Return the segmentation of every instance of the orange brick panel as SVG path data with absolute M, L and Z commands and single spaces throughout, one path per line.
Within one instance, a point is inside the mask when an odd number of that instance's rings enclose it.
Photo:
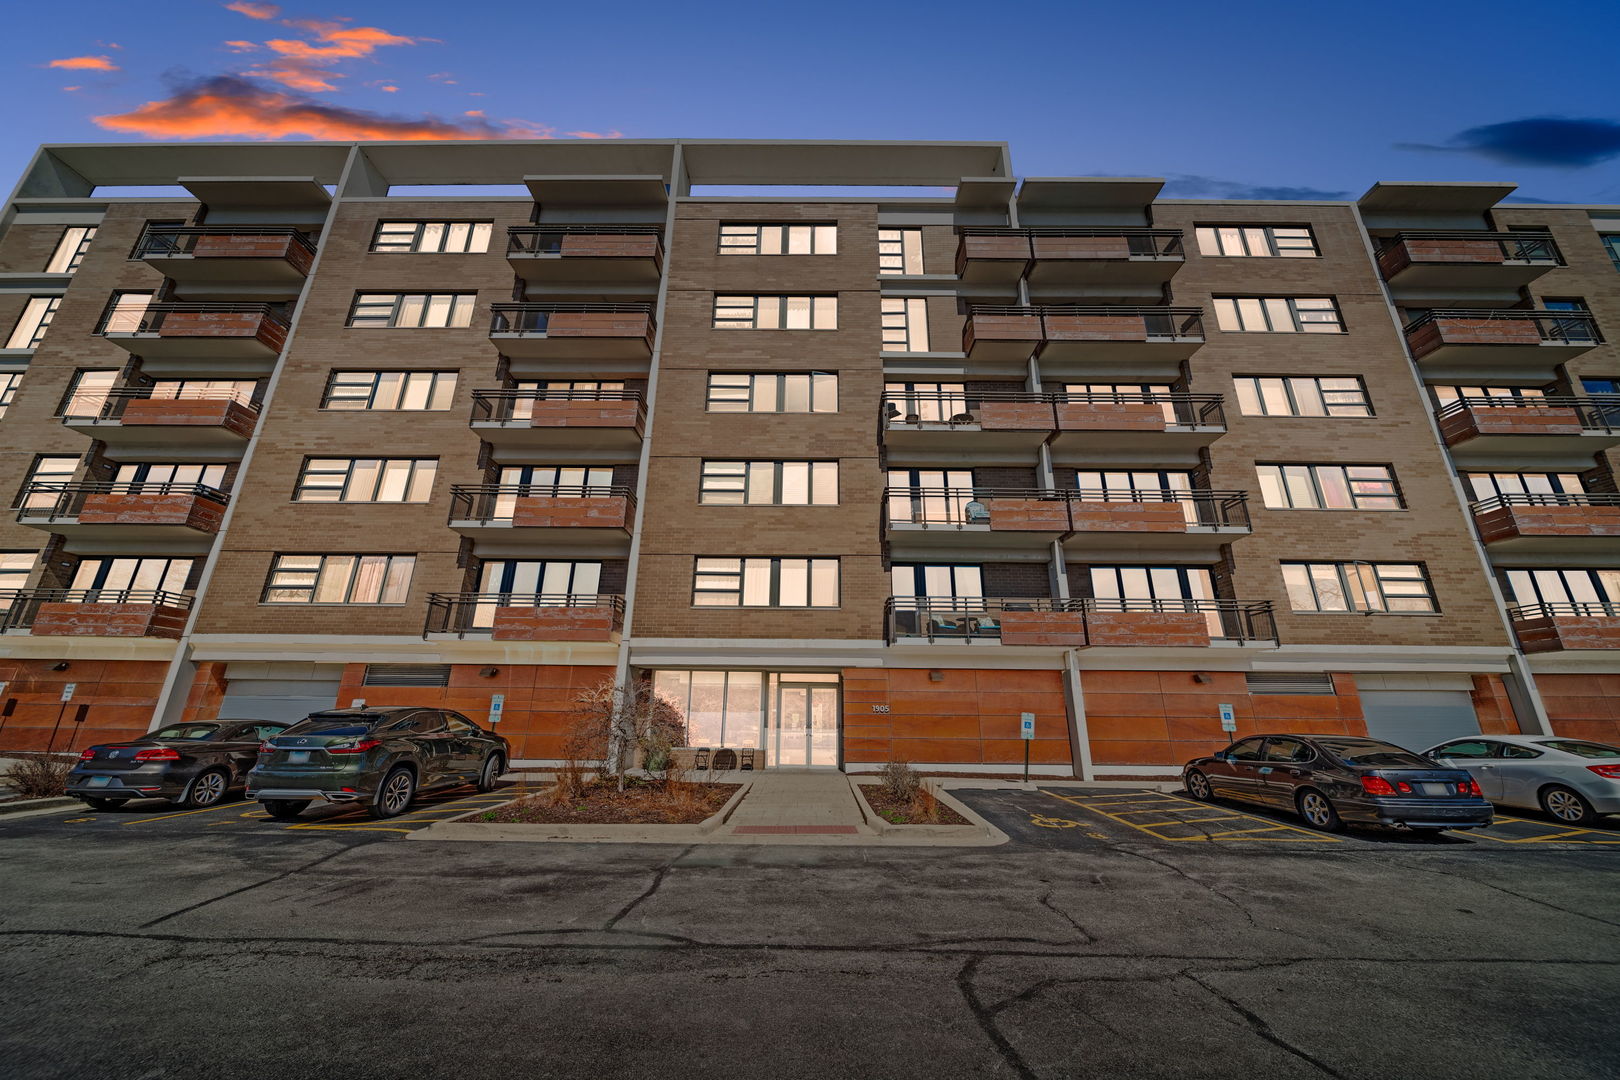
M 1087 613 L 1087 628 L 1089 643 L 1094 646 L 1207 646 L 1210 642 L 1207 622 L 1202 614 L 1181 612 L 1094 612 Z
M 1486 264 L 1505 262 L 1505 256 L 1500 246 L 1495 241 L 1474 241 L 1462 239 L 1407 239 L 1398 246 L 1405 248 L 1408 260 L 1412 262 L 1467 263 Z
M 44 603 L 39 606 L 32 631 L 35 636 L 79 636 L 180 638 L 187 614 L 184 609 L 164 605 L 111 603 Z
M 1535 321 L 1516 319 L 1489 319 L 1440 317 L 1433 320 L 1431 324 L 1437 330 L 1441 343 L 1468 345 L 1538 345 L 1542 341 Z
M 992 531 L 1016 531 L 1063 532 L 1069 529 L 1068 505 L 1065 501 L 1047 500 L 994 499 L 985 501 L 990 514 L 990 526 Z
M 1477 435 L 1578 435 L 1584 430 L 1578 413 L 1573 409 L 1554 406 L 1533 407 L 1471 408 L 1449 414 L 1441 419 L 1442 434 L 1449 445 Z
M 492 634 L 494 640 L 551 641 L 612 641 L 615 636 L 615 617 L 612 609 L 581 607 L 500 607 L 495 610 Z
M 1082 259 L 1122 260 L 1131 257 L 1129 243 L 1125 237 L 1075 237 L 1035 236 L 1033 240 L 1033 253 L 1036 260 L 1049 259 L 1059 260 Z
M 1052 404 L 1041 402 L 1002 402 L 992 401 L 982 403 L 978 410 L 980 428 L 984 430 L 1005 431 L 1050 431 L 1054 425 L 1054 413 Z
M 560 251 L 563 256 L 591 257 L 658 258 L 659 239 L 653 235 L 568 234 L 561 239 Z
M 576 400 L 537 400 L 532 403 L 531 426 L 535 428 L 574 427 L 613 428 L 635 428 L 639 426 L 640 403 L 632 400 L 606 401 Z
M 188 493 L 97 493 L 86 495 L 77 520 L 83 524 L 175 525 L 189 527 L 203 532 L 214 533 L 218 531 L 226 508 L 221 502 Z
M 174 312 L 166 315 L 158 331 L 159 337 L 232 338 L 256 338 L 269 349 L 279 352 L 285 343 L 286 329 L 280 322 L 263 315 L 248 313 L 210 312 Z
M 221 427 L 244 437 L 250 436 L 256 423 L 256 413 L 243 403 L 226 398 L 193 398 L 189 399 L 137 399 L 126 402 L 120 421 L 125 426 L 180 426 Z
M 999 615 L 1002 629 L 1001 640 L 1004 645 L 1039 645 L 1075 647 L 1086 645 L 1086 637 L 1083 614 L 1079 612 L 1004 612 Z
M 1524 536 L 1587 536 L 1620 538 L 1620 506 L 1540 505 L 1521 506 L 1511 505 L 1494 507 L 1476 515 L 1476 522 L 1483 540 L 1487 542 Z
M 1533 653 L 1579 649 L 1620 649 L 1620 617 L 1604 616 L 1557 616 L 1519 620 L 1513 624 L 1524 652 Z
M 1112 430 L 1161 431 L 1166 428 L 1164 406 L 1151 402 L 1060 402 L 1056 407 L 1059 430 Z
M 519 496 L 514 500 L 513 527 L 553 527 L 628 528 L 629 518 L 628 498 L 621 496 L 609 496 L 576 498 L 548 496 Z
M 1051 341 L 1146 341 L 1145 321 L 1139 316 L 1078 315 L 1049 315 L 1044 317 L 1046 338 Z
M 1034 315 L 989 315 L 978 314 L 969 317 L 966 322 L 969 340 L 1039 342 L 1042 337 L 1041 317 Z
M 641 313 L 564 312 L 549 315 L 546 332 L 547 337 L 579 337 L 640 338 L 652 343 L 652 319 L 650 314 Z
M 1128 532 L 1181 533 L 1187 530 L 1186 513 L 1179 502 L 1076 502 L 1071 504 L 1072 528 L 1078 532 Z
M 997 261 L 1027 261 L 1031 256 L 1031 246 L 1029 237 L 1018 235 L 986 235 L 980 236 L 968 235 L 960 238 L 961 254 L 963 258 Z

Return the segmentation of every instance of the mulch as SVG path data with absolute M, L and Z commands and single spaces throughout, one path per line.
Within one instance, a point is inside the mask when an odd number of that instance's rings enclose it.
M 870 785 L 861 785 L 861 792 L 877 814 L 890 824 L 904 825 L 912 824 L 965 825 L 972 823 L 941 800 L 938 804 L 938 820 L 926 821 L 914 815 L 913 805 L 909 800 L 892 798 L 881 787 Z
M 552 824 L 696 824 L 717 812 L 742 785 L 718 783 L 692 784 L 691 803 L 671 801 L 660 784 L 632 780 L 621 793 L 613 781 L 598 781 L 589 784 L 582 798 L 563 805 L 551 805 L 549 793 L 531 796 L 470 819 L 479 822 Z

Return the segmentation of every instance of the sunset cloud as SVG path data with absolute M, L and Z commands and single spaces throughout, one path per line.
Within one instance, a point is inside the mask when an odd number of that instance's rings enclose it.
M 622 132 L 616 130 L 606 133 L 600 133 L 588 131 L 571 131 L 566 133 L 568 136 L 583 139 L 618 139 L 623 137 Z
M 94 117 L 95 122 L 104 129 L 156 138 L 201 138 L 221 136 L 256 139 L 303 138 L 322 140 L 367 140 L 521 139 L 553 137 L 550 128 L 520 121 L 494 122 L 477 116 L 455 121 L 429 116 L 412 117 L 390 116 L 364 110 L 330 105 L 302 95 L 267 88 L 233 76 L 215 76 L 184 85 L 167 98 L 150 101 L 128 112 Z
M 262 46 L 275 54 L 264 67 L 241 74 L 269 79 L 290 89 L 306 93 L 334 91 L 338 88 L 333 80 L 346 76 L 330 68 L 344 60 L 366 59 L 382 47 L 415 45 L 424 40 L 397 34 L 375 27 L 354 27 L 335 20 L 291 20 L 284 20 L 284 24 L 307 33 L 314 41 L 291 38 L 276 38 L 265 41 Z M 248 42 L 226 42 L 237 51 L 260 47 Z
M 280 14 L 281 8 L 275 4 L 251 2 L 253 0 L 235 0 L 224 5 L 226 9 L 256 20 L 270 20 L 275 18 Z
M 114 71 L 121 69 L 113 63 L 110 57 L 102 55 L 100 56 L 82 56 L 51 60 L 47 66 L 51 68 L 57 68 L 75 70 L 91 70 Z

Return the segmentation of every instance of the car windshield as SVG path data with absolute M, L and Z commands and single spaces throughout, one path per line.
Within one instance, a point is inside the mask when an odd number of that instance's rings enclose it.
M 163 728 L 150 734 L 148 738 L 157 739 L 180 740 L 205 740 L 213 736 L 220 729 L 218 724 L 183 724 Z
M 356 716 L 311 716 L 278 733 L 282 735 L 317 735 L 348 736 L 365 734 L 371 730 L 373 725 L 384 717 L 373 715 Z
M 1323 741 L 1321 745 L 1341 761 L 1352 766 L 1372 768 L 1434 768 L 1433 763 L 1419 755 L 1390 744 L 1366 742 L 1355 742 Z
M 1550 748 L 1586 758 L 1601 759 L 1611 759 L 1620 758 L 1620 747 L 1597 743 L 1571 740 L 1543 740 L 1541 744 Z

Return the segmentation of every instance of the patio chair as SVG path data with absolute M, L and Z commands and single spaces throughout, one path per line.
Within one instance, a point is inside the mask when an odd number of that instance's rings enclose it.
M 728 748 L 724 748 L 715 752 L 713 758 L 713 767 L 715 771 L 729 771 L 738 769 L 738 756 L 736 751 Z
M 707 747 L 702 747 L 695 750 L 693 765 L 693 771 L 704 771 L 708 770 L 710 761 L 711 749 Z
M 965 503 L 963 508 L 965 521 L 969 524 L 989 524 L 991 520 L 990 512 L 986 505 L 976 499 Z
M 754 748 L 744 748 L 739 751 L 739 771 L 751 771 L 755 770 L 756 752 Z

